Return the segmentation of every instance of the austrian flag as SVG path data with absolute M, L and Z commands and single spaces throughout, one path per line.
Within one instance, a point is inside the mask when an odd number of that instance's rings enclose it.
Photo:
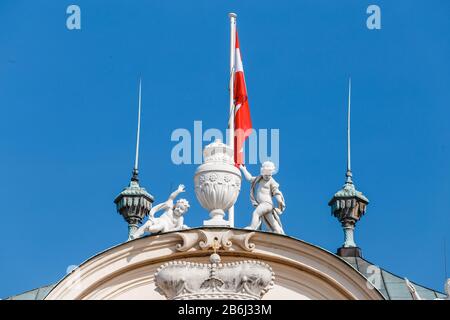
M 238 36 L 237 32 L 236 30 L 235 53 L 234 80 L 234 103 L 235 107 L 234 112 L 235 112 L 234 123 L 235 133 L 234 137 L 235 161 L 236 165 L 244 164 L 244 155 L 243 151 L 244 143 L 252 131 L 252 126 L 246 86 L 242 61 Z

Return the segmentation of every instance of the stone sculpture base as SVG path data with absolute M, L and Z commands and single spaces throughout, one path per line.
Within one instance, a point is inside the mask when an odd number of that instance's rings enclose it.
M 203 223 L 204 226 L 211 226 L 216 227 L 214 226 L 221 227 L 230 227 L 231 225 L 229 221 L 224 219 L 220 217 L 215 217 L 213 218 L 208 220 L 204 220 Z
M 362 250 L 358 247 L 340 247 L 339 249 L 338 247 L 337 255 L 343 257 L 358 257 L 362 258 Z

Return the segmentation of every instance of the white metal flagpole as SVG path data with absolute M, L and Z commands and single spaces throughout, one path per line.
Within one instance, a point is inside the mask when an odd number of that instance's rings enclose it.
M 230 71 L 229 100 L 230 104 L 229 125 L 229 135 L 228 139 L 229 145 L 233 151 L 233 157 L 234 155 L 234 138 L 235 132 L 234 120 L 235 116 L 234 95 L 234 76 L 235 56 L 236 48 L 235 50 L 236 34 L 236 19 L 237 15 L 234 13 L 229 13 L 230 23 Z M 228 212 L 230 227 L 234 227 L 234 206 L 232 206 Z

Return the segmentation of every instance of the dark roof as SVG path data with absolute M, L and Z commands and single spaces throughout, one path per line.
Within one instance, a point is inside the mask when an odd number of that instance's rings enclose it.
M 55 285 L 56 284 L 51 284 L 53 285 L 49 285 L 38 288 L 7 298 L 5 299 L 8 300 L 43 300 L 45 297 L 51 290 Z
M 380 275 L 381 275 L 378 288 L 385 298 L 389 300 L 414 300 L 406 285 L 404 278 L 398 276 L 390 272 L 380 268 Z M 373 279 L 374 270 L 368 266 L 377 266 L 360 257 L 340 257 L 346 261 L 362 274 L 368 279 Z M 413 282 L 411 282 L 415 287 L 419 295 L 422 299 L 431 300 L 438 298 L 442 299 L 446 297 L 446 295 L 440 292 L 425 287 Z

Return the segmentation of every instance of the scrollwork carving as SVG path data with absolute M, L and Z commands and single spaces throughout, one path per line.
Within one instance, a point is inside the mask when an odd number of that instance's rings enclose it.
M 193 248 L 197 248 L 201 250 L 207 250 L 213 248 L 213 245 L 218 244 L 217 249 L 221 249 L 226 251 L 233 250 L 242 249 L 246 251 L 251 251 L 255 249 L 255 244 L 250 242 L 250 240 L 256 232 L 229 230 L 222 230 L 218 231 L 212 230 L 191 230 L 183 232 L 174 233 L 180 237 L 182 242 L 176 246 L 176 250 L 182 252 L 187 251 Z

